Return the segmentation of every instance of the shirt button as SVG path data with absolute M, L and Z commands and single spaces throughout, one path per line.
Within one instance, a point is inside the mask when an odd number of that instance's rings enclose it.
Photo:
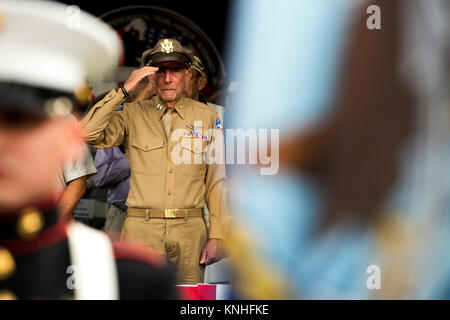
M 8 290 L 0 290 L 0 300 L 17 300 L 17 298 L 14 294 L 14 293 Z
M 16 266 L 15 261 L 12 255 L 6 248 L 0 247 L 0 281 L 6 280 L 7 279 L 15 272 Z
M 170 196 L 172 194 L 171 191 L 168 191 L 168 195 Z

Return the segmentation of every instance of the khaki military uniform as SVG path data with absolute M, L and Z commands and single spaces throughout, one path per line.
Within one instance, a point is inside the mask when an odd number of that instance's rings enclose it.
M 109 148 L 115 146 L 124 145 L 131 169 L 130 190 L 127 202 L 129 209 L 137 208 L 146 209 L 199 209 L 204 207 L 205 200 L 210 212 L 210 226 L 208 236 L 202 217 L 179 220 L 159 219 L 146 219 L 128 216 L 124 224 L 123 237 L 134 236 L 146 244 L 157 249 L 171 261 L 177 269 L 180 283 L 202 283 L 204 268 L 199 265 L 200 252 L 208 238 L 224 239 L 228 216 L 225 168 L 225 164 L 207 164 L 202 157 L 214 139 L 221 139 L 216 127 L 216 112 L 203 104 L 182 96 L 173 108 L 171 132 L 168 139 L 162 120 L 167 108 L 157 95 L 150 99 L 122 105 L 123 98 L 113 90 L 92 108 L 83 121 L 87 131 L 86 138 L 88 144 L 98 148 Z M 171 155 L 175 148 L 185 157 L 189 157 L 191 163 L 176 163 Z M 186 132 L 180 137 L 180 129 Z M 177 139 L 172 141 L 174 132 Z

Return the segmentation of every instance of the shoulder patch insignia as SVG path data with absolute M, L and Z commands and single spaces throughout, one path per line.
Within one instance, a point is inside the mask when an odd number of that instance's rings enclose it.
M 122 111 L 124 108 L 124 104 L 120 104 L 122 105 L 119 105 L 117 109 L 113 110 L 116 111 Z
M 217 117 L 215 122 L 216 128 L 220 130 L 221 132 L 223 129 L 223 127 L 220 117 Z

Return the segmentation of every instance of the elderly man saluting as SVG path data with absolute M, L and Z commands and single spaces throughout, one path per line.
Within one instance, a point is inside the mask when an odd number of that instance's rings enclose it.
M 117 91 L 113 90 L 91 109 L 83 121 L 88 133 L 86 139 L 88 144 L 98 148 L 106 148 L 123 145 L 131 168 L 130 190 L 127 201 L 127 216 L 122 233 L 122 238 L 134 238 L 162 253 L 177 272 L 178 284 L 194 284 L 203 282 L 204 267 L 220 259 L 221 243 L 225 235 L 228 218 L 226 180 L 224 163 L 211 163 L 202 157 L 214 141 L 223 138 L 220 131 L 222 127 L 213 109 L 199 102 L 187 98 L 182 95 L 185 83 L 191 76 L 189 54 L 176 39 L 162 39 L 155 47 L 144 52 L 142 58 L 143 67 L 133 72 L 127 81 Z M 122 104 L 129 94 L 135 90 L 145 77 L 154 82 L 157 94 L 148 100 Z M 210 227 L 208 235 L 202 215 L 202 210 L 205 199 L 210 212 Z M 177 157 L 177 150 L 181 151 L 183 156 Z

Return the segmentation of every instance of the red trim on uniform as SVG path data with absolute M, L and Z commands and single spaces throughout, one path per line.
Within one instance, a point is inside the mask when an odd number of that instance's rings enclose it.
M 45 198 L 45 199 L 38 202 L 34 204 L 23 206 L 13 211 L 9 211 L 1 212 L 0 217 L 0 222 L 10 222 L 15 221 L 23 210 L 29 208 L 35 208 L 39 210 L 44 213 L 53 210 L 57 207 L 58 200 L 60 196 L 60 192 L 56 190 L 49 193 Z
M 125 260 L 138 261 L 152 266 L 153 267 L 164 267 L 166 263 L 161 254 L 154 250 L 150 248 L 140 246 L 124 242 L 116 242 L 112 244 L 115 257 L 118 260 Z
M 62 221 L 55 224 L 55 225 L 40 232 L 35 236 L 31 237 L 27 239 L 16 239 L 0 243 L 0 246 L 6 247 L 13 255 L 23 255 L 31 253 L 35 251 L 41 250 L 51 246 L 57 243 L 62 241 L 67 238 L 67 234 L 66 230 L 68 223 Z

